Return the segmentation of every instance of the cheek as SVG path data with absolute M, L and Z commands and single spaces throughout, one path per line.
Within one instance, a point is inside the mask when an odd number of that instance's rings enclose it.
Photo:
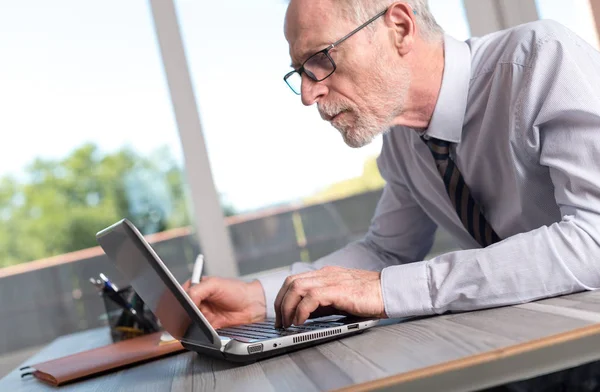
M 373 95 L 374 91 L 378 90 L 377 86 L 380 84 L 376 75 L 377 75 L 373 70 L 367 69 L 357 69 L 353 76 L 350 79 L 351 82 L 348 84 L 352 87 L 349 89 L 353 95 L 359 100 L 365 101 L 370 99 Z
M 368 70 L 358 68 L 352 69 L 352 72 L 349 71 L 347 66 L 343 67 L 338 67 L 333 75 L 330 76 L 328 86 L 329 91 L 327 99 L 333 102 L 339 103 L 343 103 L 351 107 L 356 111 L 363 111 L 369 106 L 368 102 L 372 100 L 373 94 L 373 90 L 370 85 L 372 85 L 372 76 Z

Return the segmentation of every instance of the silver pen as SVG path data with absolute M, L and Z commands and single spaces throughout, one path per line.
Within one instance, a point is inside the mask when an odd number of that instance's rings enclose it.
M 193 268 L 191 280 L 191 285 L 194 285 L 199 283 L 201 279 L 204 262 L 204 258 L 202 254 L 199 254 L 196 259 Z

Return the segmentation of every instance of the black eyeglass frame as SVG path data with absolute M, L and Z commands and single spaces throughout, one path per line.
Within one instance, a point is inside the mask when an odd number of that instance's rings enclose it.
M 320 82 L 331 76 L 337 68 L 335 62 L 329 53 L 334 48 L 338 46 L 353 35 L 364 28 L 387 12 L 388 8 L 385 9 L 364 23 L 353 30 L 345 36 L 321 50 L 315 53 L 305 60 L 299 68 L 291 71 L 284 76 L 284 80 L 293 92 L 298 95 L 301 95 L 301 92 L 296 92 L 292 86 L 288 83 L 288 79 L 295 73 L 298 73 L 302 78 L 302 73 L 304 73 L 312 80 L 316 82 Z M 325 54 L 333 66 L 333 70 L 326 76 L 320 79 L 311 76 L 311 72 L 305 72 L 304 66 L 310 59 L 320 54 Z

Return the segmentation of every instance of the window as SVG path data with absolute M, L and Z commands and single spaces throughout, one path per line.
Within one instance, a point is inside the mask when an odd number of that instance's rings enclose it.
M 32 345 L 43 344 L 62 334 L 103 325 L 104 306 L 88 279 L 102 271 L 121 285 L 117 272 L 96 245 L 94 233 L 121 218 L 130 218 L 148 237 L 178 279 L 184 281 L 199 250 L 195 237 L 180 142 L 171 106 L 148 2 L 140 0 L 99 2 L 26 0 L 0 4 L 0 34 L 11 39 L 0 40 L 0 93 L 2 141 L 0 147 L 0 317 L 5 320 L 0 331 L 0 355 Z M 316 259 L 365 234 L 383 185 L 374 161 L 381 148 L 381 137 L 363 149 L 349 149 L 331 126 L 323 122 L 314 108 L 305 108 L 281 79 L 289 64 L 288 48 L 282 32 L 287 3 L 274 0 L 215 2 L 175 1 L 216 183 L 227 218 L 242 275 L 285 266 L 295 261 Z M 445 30 L 463 40 L 469 35 L 461 2 L 432 1 L 432 8 Z
M 374 162 L 381 149 L 381 137 L 362 149 L 351 149 L 344 144 L 337 131 L 321 119 L 314 107 L 305 107 L 282 80 L 289 67 L 288 45 L 282 33 L 287 2 L 268 0 L 257 1 L 201 2 L 180 0 L 175 2 L 203 126 L 213 174 L 218 190 L 229 202 L 236 215 L 228 221 L 240 273 L 247 274 L 285 266 L 299 260 L 312 261 L 364 235 L 368 227 L 383 184 Z M 461 1 L 432 1 L 433 12 L 441 17 L 441 25 L 458 39 L 468 39 L 469 33 Z
M 573 31 L 580 36 L 596 49 L 600 49 L 600 44 L 598 38 L 598 34 L 590 5 L 590 0 L 572 0 L 567 2 L 556 0 L 536 0 L 536 4 L 540 19 L 554 19 Z
M 429 6 L 438 24 L 443 28 L 446 33 L 459 40 L 466 40 L 471 37 L 470 29 L 468 24 L 463 2 L 462 0 L 429 0 Z
M 123 217 L 129 218 L 146 234 L 156 233 L 157 250 L 173 268 L 176 276 L 183 278 L 189 274 L 188 267 L 198 250 L 189 229 L 188 193 L 180 145 L 147 1 L 24 0 L 0 4 L 0 50 L 2 57 L 0 64 L 0 130 L 0 264 L 0 307 L 0 355 L 30 345 L 42 344 L 62 334 L 102 325 L 103 304 L 88 279 L 102 271 L 120 285 L 116 272 L 96 246 L 95 233 Z

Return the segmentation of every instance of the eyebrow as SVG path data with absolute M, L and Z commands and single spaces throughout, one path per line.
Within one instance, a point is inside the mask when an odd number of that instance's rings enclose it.
M 314 54 L 328 47 L 331 44 L 324 43 L 320 45 L 317 46 L 321 48 L 321 49 L 314 50 L 312 49 L 304 52 L 299 58 L 304 59 L 304 60 L 299 63 L 300 64 L 292 62 L 290 65 L 291 68 L 296 69 L 300 67 L 304 62 L 307 59 Z

